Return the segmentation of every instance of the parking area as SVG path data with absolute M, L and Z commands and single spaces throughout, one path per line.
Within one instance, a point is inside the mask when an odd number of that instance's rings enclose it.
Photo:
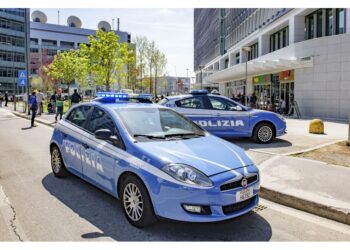
M 346 140 L 348 135 L 348 124 L 346 123 L 327 121 L 324 122 L 325 134 L 310 134 L 308 131 L 310 119 L 287 119 L 287 134 L 277 138 L 271 144 L 258 144 L 248 138 L 233 138 L 228 141 L 234 143 L 245 149 L 247 152 L 257 164 L 261 163 L 275 155 L 286 155 L 293 154 L 298 152 L 315 148 L 342 140 Z

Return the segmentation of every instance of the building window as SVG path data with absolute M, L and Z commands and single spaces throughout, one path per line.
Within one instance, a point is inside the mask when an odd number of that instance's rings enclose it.
M 332 35 L 333 33 L 333 13 L 332 9 L 326 9 L 326 36 Z
M 227 59 L 229 58 L 225 59 L 224 66 L 225 69 L 229 67 L 229 59 Z
M 288 46 L 289 43 L 288 38 L 288 34 L 289 30 L 288 26 L 270 35 L 270 52 L 272 52 L 274 51 L 282 48 Z
M 42 41 L 42 45 L 45 46 L 57 46 L 57 41 L 53 40 L 47 40 L 43 39 Z
M 345 8 L 339 8 L 337 9 L 320 9 L 312 13 L 305 17 L 305 39 L 311 39 L 317 37 L 328 36 L 336 34 L 341 34 L 345 33 Z M 323 26 L 324 24 L 324 17 L 323 12 L 325 12 L 325 30 Z M 336 26 L 334 29 L 334 25 Z
M 337 9 L 336 12 L 336 17 L 337 15 L 336 22 L 336 34 L 341 34 L 345 33 L 345 10 L 343 9 Z
M 240 53 L 238 53 L 240 52 L 236 53 L 235 57 L 236 63 L 237 64 L 241 63 L 240 62 Z
M 30 38 L 30 45 L 38 45 L 38 39 L 34 38 Z
M 251 47 L 251 51 L 249 52 L 248 53 L 248 61 L 252 60 L 258 57 L 258 43 L 256 43 L 250 46 Z

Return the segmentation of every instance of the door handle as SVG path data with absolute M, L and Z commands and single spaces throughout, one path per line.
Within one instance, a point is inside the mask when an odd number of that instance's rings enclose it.
M 86 149 L 90 148 L 89 147 L 89 145 L 85 143 L 82 143 L 82 146 Z

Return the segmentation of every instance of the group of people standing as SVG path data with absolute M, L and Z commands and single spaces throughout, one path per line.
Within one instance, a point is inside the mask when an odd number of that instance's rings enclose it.
M 55 113 L 55 122 L 57 122 L 58 116 L 61 121 L 63 115 L 64 103 L 65 99 L 62 93 L 62 89 L 60 88 L 52 95 L 51 95 L 48 106 L 48 112 L 51 113 Z M 41 115 L 43 111 L 43 106 L 44 96 L 40 89 L 37 94 L 34 90 L 32 93 L 29 100 L 29 105 L 31 113 L 31 127 L 35 126 L 34 122 L 37 115 Z M 75 89 L 73 94 L 70 99 L 71 103 L 71 107 L 79 103 L 82 99 L 80 95 L 78 94 L 77 89 Z

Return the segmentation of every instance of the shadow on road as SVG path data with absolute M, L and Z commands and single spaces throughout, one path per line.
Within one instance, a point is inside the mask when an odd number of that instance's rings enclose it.
M 260 144 L 255 142 L 250 138 L 227 138 L 226 140 L 239 146 L 245 149 L 245 150 L 252 149 L 261 149 L 278 148 L 282 148 L 289 147 L 293 145 L 291 142 L 279 138 L 275 138 L 271 143 L 265 144 Z
M 128 223 L 119 204 L 118 200 L 106 193 L 98 189 L 86 182 L 72 175 L 64 179 L 58 179 L 52 174 L 48 174 L 42 181 L 43 186 L 54 196 L 81 217 L 97 227 L 102 232 L 87 232 L 81 235 L 82 239 L 94 239 L 107 236 L 119 241 L 267 241 L 271 238 L 272 230 L 268 222 L 258 214 L 253 212 L 235 219 L 223 222 L 215 223 L 206 223 L 202 224 L 196 223 L 172 222 L 164 221 L 159 222 L 153 226 L 145 229 L 139 229 L 132 226 Z M 57 238 L 58 242 L 61 239 Z

